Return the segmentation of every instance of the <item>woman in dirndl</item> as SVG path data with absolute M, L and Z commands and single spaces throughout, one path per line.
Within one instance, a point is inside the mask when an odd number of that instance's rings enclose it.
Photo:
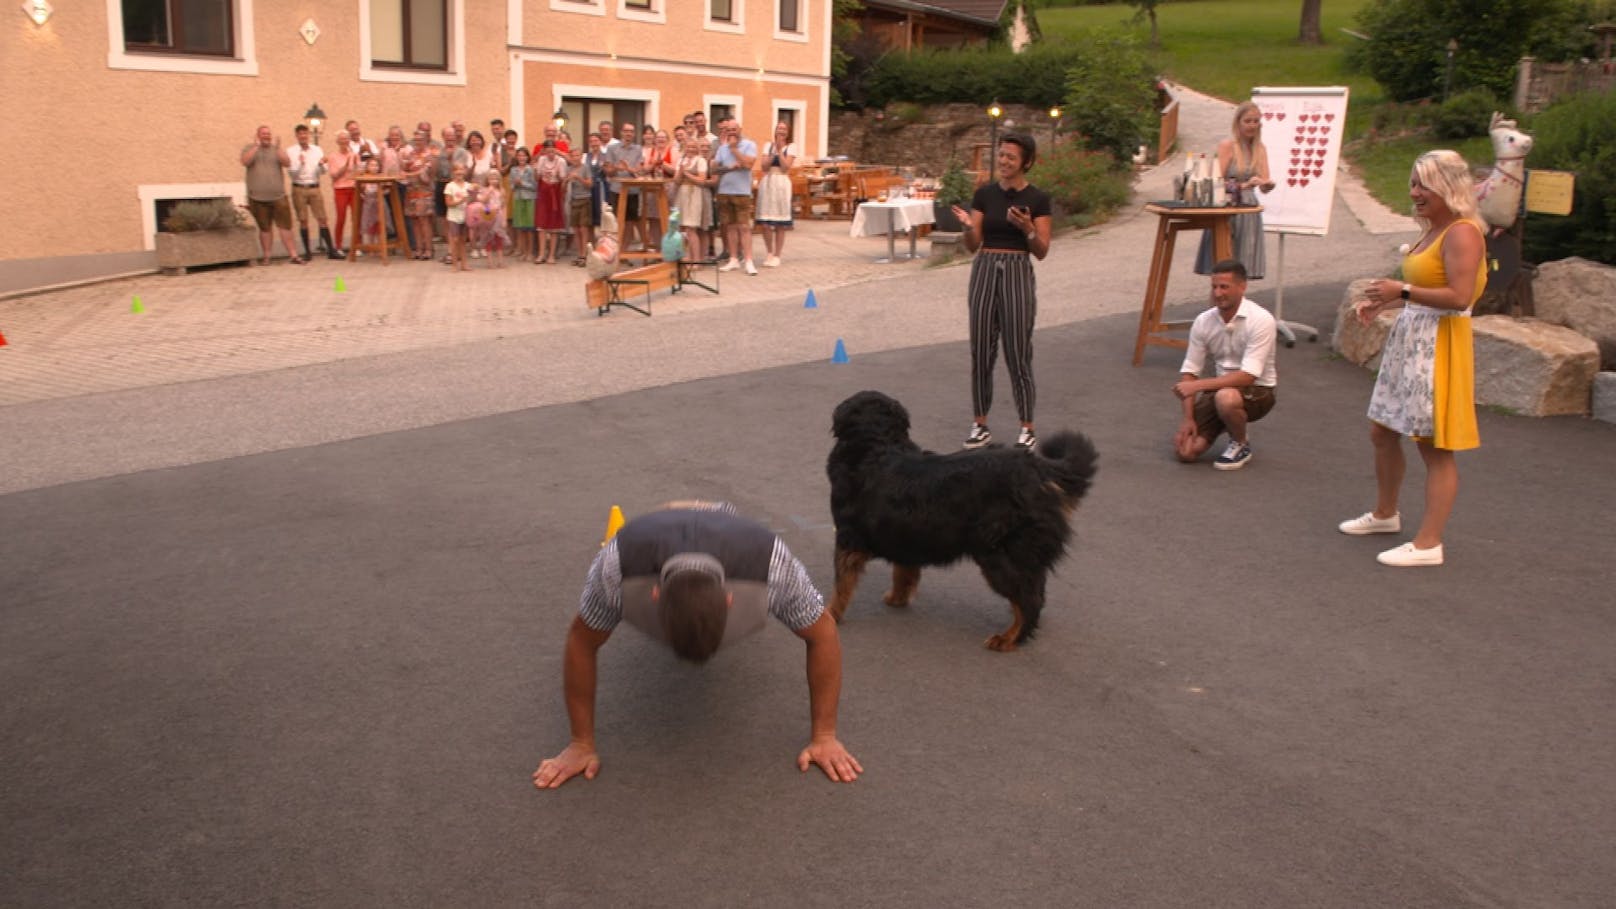
M 1420 155 L 1413 167 L 1409 183 L 1414 212 L 1425 231 L 1402 261 L 1404 283 L 1390 278 L 1373 281 L 1354 309 L 1360 321 L 1368 325 L 1380 312 L 1402 306 L 1383 347 L 1382 362 L 1368 408 L 1375 459 L 1377 490 L 1375 509 L 1338 525 L 1343 534 L 1400 533 L 1399 490 L 1405 469 L 1401 437 L 1412 437 L 1426 466 L 1425 512 L 1413 540 L 1379 554 L 1378 562 L 1397 567 L 1435 566 L 1443 563 L 1442 535 L 1459 489 L 1454 452 L 1480 446 L 1474 403 L 1473 347 L 1470 310 L 1486 286 L 1484 227 L 1478 218 L 1469 166 L 1456 151 L 1438 150 Z
M 1270 193 L 1276 186 L 1270 175 L 1267 151 L 1261 139 L 1262 112 L 1255 103 L 1246 100 L 1235 108 L 1231 137 L 1221 141 L 1215 152 L 1225 182 L 1239 196 L 1229 201 L 1244 206 L 1260 205 L 1257 192 Z M 1250 280 L 1262 279 L 1265 274 L 1265 239 L 1261 212 L 1232 216 L 1231 221 L 1232 256 L 1244 265 Z M 1212 232 L 1204 230 L 1194 268 L 1196 274 L 1211 275 L 1215 264 Z
M 762 176 L 757 187 L 757 221 L 763 232 L 767 252 L 764 267 L 777 267 L 781 262 L 784 240 L 793 226 L 791 170 L 795 166 L 797 151 L 791 140 L 791 125 L 782 120 L 777 124 L 771 142 L 766 145 L 761 157 Z

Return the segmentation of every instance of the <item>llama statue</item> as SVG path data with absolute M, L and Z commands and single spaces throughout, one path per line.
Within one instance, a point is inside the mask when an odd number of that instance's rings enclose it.
M 1525 170 L 1524 160 L 1534 144 L 1532 137 L 1517 130 L 1515 121 L 1504 117 L 1498 112 L 1493 112 L 1489 132 L 1496 161 L 1489 176 L 1476 186 L 1476 198 L 1480 216 L 1495 233 L 1506 230 L 1515 224 L 1524 186 Z

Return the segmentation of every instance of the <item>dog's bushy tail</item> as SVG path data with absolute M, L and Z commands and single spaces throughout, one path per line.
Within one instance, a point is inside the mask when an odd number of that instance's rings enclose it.
M 1041 473 L 1060 487 L 1067 498 L 1074 502 L 1086 495 L 1097 469 L 1097 452 L 1091 441 L 1079 432 L 1063 431 L 1041 440 L 1037 447 Z

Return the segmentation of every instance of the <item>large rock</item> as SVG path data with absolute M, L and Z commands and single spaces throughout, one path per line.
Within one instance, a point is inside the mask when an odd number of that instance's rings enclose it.
M 1594 381 L 1592 396 L 1592 418 L 1616 424 L 1616 371 L 1604 371 L 1597 374 Z
M 1599 349 L 1602 367 L 1607 370 L 1616 369 L 1616 268 L 1576 257 L 1542 264 L 1538 269 L 1532 288 L 1536 317 L 1571 329 L 1594 340 Z
M 1593 379 L 1599 368 L 1599 351 L 1594 342 L 1572 330 L 1538 320 L 1516 319 L 1495 314 L 1473 318 L 1476 397 L 1478 404 L 1503 407 L 1529 417 L 1589 413 Z
M 1396 318 L 1396 312 L 1381 312 L 1369 326 L 1361 324 L 1354 313 L 1354 306 L 1357 301 L 1366 299 L 1365 292 L 1374 279 L 1358 279 L 1349 284 L 1338 307 L 1331 347 L 1349 362 L 1372 369 L 1378 369 L 1380 353 L 1390 329 Z

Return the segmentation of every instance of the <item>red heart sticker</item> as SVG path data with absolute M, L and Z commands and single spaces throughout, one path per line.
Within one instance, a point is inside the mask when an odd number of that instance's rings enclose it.
M 1300 184 L 1302 187 L 1306 187 L 1310 181 L 1305 177 L 1300 179 Z
M 1275 116 L 1279 121 L 1283 121 L 1286 117 L 1286 113 L 1281 111 L 1282 112 L 1276 112 Z
M 1293 187 L 1297 185 L 1297 180 L 1294 178 L 1288 178 L 1287 183 Z
M 1288 169 L 1288 174 L 1293 177 L 1297 175 L 1297 168 L 1293 167 Z
M 1334 117 L 1333 113 L 1325 113 L 1323 116 L 1326 121 L 1333 121 L 1333 117 Z
M 1313 175 L 1316 177 L 1321 177 L 1323 172 L 1323 168 L 1315 168 L 1313 171 Z

